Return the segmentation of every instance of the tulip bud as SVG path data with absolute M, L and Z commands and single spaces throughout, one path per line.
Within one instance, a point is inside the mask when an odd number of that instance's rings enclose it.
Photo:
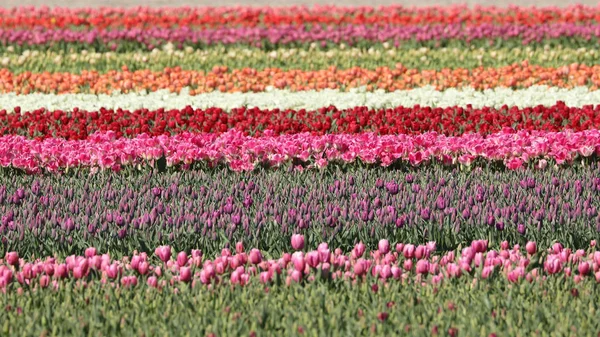
M 97 253 L 97 251 L 95 247 L 90 247 L 85 250 L 85 256 L 89 258 L 95 256 Z
M 366 249 L 365 245 L 361 242 L 359 242 L 355 247 L 354 249 L 356 257 L 358 258 L 362 257 Z
M 303 235 L 299 234 L 293 234 L 291 240 L 291 244 L 294 250 L 302 250 L 304 247 L 305 242 L 304 237 Z
M 5 258 L 6 260 L 9 265 L 17 266 L 19 263 L 19 257 L 17 252 L 7 252 Z
M 243 242 L 239 241 L 241 242 L 237 242 L 235 248 L 236 246 L 236 252 L 239 254 L 244 252 L 244 249 Z
M 426 260 L 419 260 L 416 265 L 416 270 L 418 274 L 427 274 L 429 271 L 429 262 Z
M 383 255 L 387 254 L 390 250 L 390 245 L 388 240 L 384 239 L 383 239 L 379 241 L 378 246 L 379 252 Z
M 252 249 L 250 252 L 249 257 L 249 261 L 253 264 L 259 264 L 262 260 L 262 256 L 260 250 L 256 249 Z
M 590 273 L 590 266 L 588 262 L 583 262 L 578 265 L 578 270 L 580 275 L 586 275 Z
M 170 246 L 161 246 L 155 249 L 155 254 L 165 263 L 170 260 L 171 256 L 171 250 Z
M 146 275 L 148 273 L 149 269 L 149 264 L 145 261 L 143 261 L 139 263 L 137 271 L 142 275 Z
M 528 254 L 532 255 L 536 253 L 537 251 L 537 247 L 535 242 L 529 241 L 526 245 L 526 250 Z
M 181 282 L 187 282 L 191 281 L 192 277 L 191 270 L 189 267 L 181 267 L 179 271 L 180 273 L 180 278 L 179 278 Z
M 188 261 L 188 257 L 186 253 L 184 252 L 179 252 L 177 256 L 177 264 L 181 267 L 185 266 L 186 265 Z
M 154 276 L 152 276 L 148 278 L 147 282 L 148 286 L 155 288 L 157 287 L 158 283 L 158 281 L 156 277 Z

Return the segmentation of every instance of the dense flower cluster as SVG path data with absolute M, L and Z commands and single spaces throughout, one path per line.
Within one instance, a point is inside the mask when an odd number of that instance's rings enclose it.
M 115 92 L 148 91 L 167 89 L 171 92 L 179 92 L 184 88 L 191 87 L 188 94 L 193 95 L 215 91 L 226 92 L 262 92 L 268 87 L 293 91 L 333 89 L 349 90 L 353 88 L 366 87 L 367 91 L 378 90 L 393 91 L 432 86 L 439 90 L 468 87 L 478 90 L 484 90 L 498 87 L 527 88 L 536 85 L 545 85 L 562 88 L 569 88 L 588 85 L 595 91 L 600 85 L 600 65 L 587 66 L 574 63 L 570 65 L 557 68 L 546 68 L 525 63 L 498 68 L 491 68 L 427 70 L 408 69 L 399 64 L 395 68 L 381 67 L 373 70 L 356 67 L 345 69 L 330 68 L 326 70 L 308 71 L 292 70 L 286 71 L 276 68 L 269 68 L 261 70 L 249 68 L 229 70 L 225 67 L 215 66 L 210 72 L 187 70 L 183 70 L 179 67 L 169 68 L 156 72 L 145 70 L 130 71 L 124 66 L 123 71 L 109 71 L 103 74 L 95 71 L 83 71 L 79 74 L 67 73 L 36 73 L 26 72 L 15 74 L 4 69 L 0 70 L 0 92 L 14 92 L 26 95 L 33 92 L 52 93 L 82 93 L 103 94 Z
M 540 245 L 549 246 L 555 241 L 572 242 L 579 248 L 587 241 L 597 238 L 600 227 L 600 164 L 563 167 L 559 170 L 538 170 L 534 168 L 511 171 L 476 169 L 470 171 L 450 170 L 440 165 L 424 166 L 406 173 L 383 168 L 353 167 L 346 170 L 291 172 L 284 170 L 260 170 L 235 175 L 225 170 L 201 170 L 90 175 L 86 172 L 45 175 L 13 175 L 5 179 L 0 187 L 0 239 L 5 249 L 21 252 L 37 251 L 36 256 L 73 254 L 73 247 L 81 248 L 91 245 L 117 256 L 131 254 L 131 247 L 152 247 L 170 242 L 183 251 L 201 247 L 205 253 L 213 254 L 229 243 L 241 240 L 268 253 L 289 250 L 287 236 L 295 232 L 309 234 L 306 238 L 307 245 L 315 246 L 322 241 L 335 242 L 338 247 L 347 250 L 359 239 L 372 247 L 382 238 L 401 238 L 405 241 L 436 240 L 446 249 L 454 249 L 465 242 L 485 237 L 493 241 L 508 240 L 522 244 L 535 238 Z
M 530 25 L 552 22 L 579 23 L 600 21 L 600 14 L 597 8 L 582 6 L 571 6 L 567 8 L 476 8 L 472 9 L 464 6 L 412 8 L 397 6 L 347 8 L 332 6 L 320 6 L 312 8 L 301 7 L 287 8 L 255 7 L 177 8 L 162 8 L 158 9 L 146 7 L 132 9 L 112 8 L 83 8 L 79 9 L 57 8 L 25 8 L 3 9 L 0 13 L 0 27 L 17 28 L 49 27 L 67 28 L 71 26 L 100 28 L 117 27 L 133 28 L 150 27 L 171 27 L 181 25 L 190 27 L 241 26 L 251 27 L 260 26 L 311 24 L 326 24 L 330 25 L 351 24 L 356 25 L 369 24 L 418 25 L 447 24 L 460 24 L 475 25 L 489 23 L 515 23 Z
M 357 66 L 367 69 L 375 69 L 379 67 L 393 67 L 399 63 L 407 68 L 423 70 L 454 68 L 501 67 L 525 61 L 548 68 L 561 66 L 574 63 L 592 65 L 600 63 L 600 55 L 595 48 L 576 48 L 562 47 L 548 48 L 527 46 L 477 49 L 465 48 L 413 48 L 400 46 L 394 49 L 389 43 L 367 49 L 341 45 L 337 48 L 326 50 L 315 48 L 280 48 L 273 50 L 267 50 L 245 46 L 223 46 L 208 48 L 196 48 L 188 47 L 183 50 L 176 50 L 170 45 L 150 51 L 116 52 L 96 52 L 87 50 L 75 51 L 43 51 L 26 49 L 18 51 L 9 46 L 0 56 L 0 65 L 14 73 L 47 71 L 51 73 L 62 72 L 78 73 L 82 70 L 95 70 L 102 72 L 121 69 L 124 64 L 131 70 L 147 69 L 153 71 L 160 71 L 175 64 L 186 70 L 202 70 L 209 73 L 216 66 L 225 66 L 229 69 L 252 68 L 259 70 L 276 67 L 285 70 L 319 70 L 334 66 L 340 69 L 346 69 Z
M 18 45 L 50 47 L 54 45 L 66 46 L 76 43 L 99 49 L 118 50 L 141 47 L 149 50 L 170 43 L 179 49 L 185 46 L 227 45 L 234 44 L 248 44 L 256 46 L 271 45 L 280 46 L 311 43 L 330 44 L 338 45 L 343 42 L 351 45 L 363 43 L 382 43 L 387 42 L 397 46 L 405 42 L 415 42 L 419 44 L 437 43 L 456 40 L 466 43 L 478 41 L 509 40 L 513 40 L 521 44 L 538 44 L 549 39 L 567 38 L 574 39 L 573 43 L 582 43 L 589 46 L 595 44 L 600 36 L 600 26 L 594 23 L 579 24 L 571 23 L 553 23 L 529 26 L 517 24 L 483 24 L 475 26 L 465 26 L 459 24 L 424 26 L 417 25 L 407 26 L 383 25 L 373 26 L 369 25 L 311 26 L 305 24 L 265 27 L 243 27 L 239 28 L 221 27 L 210 29 L 195 30 L 187 26 L 170 28 L 162 28 L 154 27 L 146 29 L 137 28 L 114 30 L 47 29 L 43 28 L 23 29 L 0 29 L 0 43 Z
M 379 135 L 396 134 L 416 135 L 432 131 L 442 134 L 456 136 L 466 133 L 488 134 L 501 131 L 506 127 L 521 130 L 561 131 L 566 130 L 580 131 L 600 128 L 600 105 L 571 108 L 560 102 L 552 107 L 539 106 L 532 108 L 523 108 L 503 106 L 499 109 L 489 108 L 478 109 L 457 107 L 435 108 L 416 106 L 412 108 L 400 107 L 385 109 L 375 109 L 364 107 L 341 109 L 332 106 L 311 111 L 286 109 L 235 108 L 227 111 L 220 108 L 194 109 L 189 106 L 183 109 L 160 109 L 156 110 L 140 109 L 132 111 L 120 109 L 101 109 L 97 111 L 87 111 L 76 108 L 71 111 L 41 109 L 23 112 L 17 107 L 12 114 L 0 109 L 0 135 L 20 135 L 37 139 L 58 137 L 70 140 L 86 139 L 88 135 L 98 132 L 114 131 L 117 138 L 132 137 L 145 133 L 154 136 L 187 133 L 208 133 L 219 134 L 235 128 L 247 135 L 260 136 L 268 130 L 276 135 L 309 132 L 314 135 L 333 134 L 352 134 L 364 132 L 373 132 Z
M 480 91 L 467 87 L 459 89 L 451 88 L 440 92 L 431 86 L 409 90 L 389 92 L 378 90 L 370 92 L 362 88 L 351 89 L 347 92 L 328 89 L 293 92 L 270 88 L 258 93 L 222 93 L 218 91 L 191 96 L 188 88 L 183 88 L 179 94 L 163 90 L 124 94 L 114 93 L 110 95 L 76 94 L 44 94 L 38 93 L 19 95 L 14 93 L 0 94 L 0 108 L 12 112 L 18 107 L 22 111 L 32 111 L 40 109 L 71 111 L 76 108 L 89 111 L 98 111 L 102 109 L 118 109 L 129 110 L 148 109 L 152 110 L 165 109 L 183 109 L 189 106 L 202 109 L 219 108 L 229 110 L 241 107 L 257 107 L 261 109 L 274 109 L 317 110 L 324 107 L 335 106 L 339 109 L 350 109 L 356 107 L 366 107 L 375 109 L 392 108 L 399 106 L 411 107 L 415 105 L 433 107 L 471 107 L 479 109 L 486 107 L 500 109 L 505 105 L 521 107 L 552 106 L 559 101 L 565 102 L 568 107 L 581 107 L 600 103 L 600 90 L 592 91 L 585 87 L 566 89 L 552 87 L 538 86 L 515 90 L 501 87 Z
M 397 282 L 438 285 L 449 279 L 465 277 L 473 278 L 473 282 L 481 282 L 497 275 L 512 283 L 527 282 L 543 282 L 549 278 L 561 276 L 572 278 L 576 284 L 590 279 L 600 283 L 600 252 L 595 250 L 596 242 L 591 243 L 592 249 L 573 251 L 556 242 L 547 253 L 539 252 L 535 242 L 528 242 L 523 249 L 518 244 L 511 248 L 506 240 L 502 242 L 499 250 L 488 249 L 488 240 L 476 240 L 461 251 L 450 251 L 444 254 L 436 254 L 436 242 L 429 242 L 424 245 L 397 243 L 393 246 L 386 238 L 379 241 L 377 250 L 370 251 L 370 256 L 366 254 L 367 247 L 360 241 L 346 256 L 340 248 L 330 249 L 327 243 L 321 243 L 316 250 L 304 251 L 304 236 L 295 234 L 290 241 L 296 252 L 284 252 L 280 258 L 266 258 L 259 249 L 253 248 L 247 251 L 242 241 L 235 244 L 235 253 L 226 247 L 215 259 L 206 259 L 199 248 L 192 250 L 191 255 L 184 251 L 173 254 L 171 246 L 158 246 L 154 252 L 155 257 L 143 252 L 117 260 L 112 259 L 109 254 L 100 254 L 95 247 L 86 248 L 84 256 L 71 255 L 62 262 L 52 257 L 30 261 L 20 259 L 18 252 L 8 252 L 0 263 L 0 292 L 17 291 L 12 283 L 33 289 L 50 287 L 56 290 L 68 279 L 78 280 L 78 284 L 85 287 L 98 282 L 103 285 L 115 287 L 136 288 L 141 281 L 153 288 L 175 287 L 180 283 L 190 283 L 192 287 L 225 285 L 244 286 L 252 282 L 269 284 L 280 278 L 289 286 L 292 282 L 314 282 L 318 280 L 340 279 L 356 283 L 371 279 L 382 283 Z M 540 267 L 530 267 L 539 262 L 540 254 L 543 260 Z
M 365 163 L 386 166 L 402 162 L 416 167 L 434 159 L 448 165 L 470 165 L 477 160 L 503 162 L 508 169 L 519 169 L 530 162 L 543 169 L 549 160 L 561 164 L 572 162 L 577 157 L 589 157 L 600 152 L 600 130 L 591 130 L 576 132 L 519 131 L 507 130 L 484 137 L 477 134 L 466 134 L 456 137 L 427 133 L 414 136 L 405 135 L 345 134 L 314 136 L 308 133 L 275 136 L 266 131 L 261 138 L 246 137 L 240 131 L 232 130 L 221 135 L 184 133 L 170 137 L 166 136 L 151 137 L 144 134 L 131 139 L 117 138 L 114 132 L 90 135 L 86 140 L 72 141 L 56 138 L 33 140 L 20 136 L 0 136 L 0 167 L 10 167 L 35 172 L 42 170 L 53 171 L 82 167 L 119 170 L 124 166 L 154 165 L 155 161 L 165 158 L 167 167 L 203 162 L 212 166 L 223 164 L 235 171 L 250 171 L 261 165 L 278 166 L 294 162 L 320 168 L 336 162 L 348 164 L 360 161 Z

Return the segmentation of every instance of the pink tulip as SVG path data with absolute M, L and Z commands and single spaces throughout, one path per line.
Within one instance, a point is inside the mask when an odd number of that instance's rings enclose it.
M 326 249 L 318 251 L 319 258 L 320 262 L 328 262 L 330 259 L 331 254 L 330 253 L 329 249 Z
M 265 272 L 261 272 L 259 278 L 261 283 L 266 284 L 270 282 L 271 278 L 269 272 L 263 271 Z
M 53 276 L 55 271 L 54 265 L 50 263 L 48 263 L 44 265 L 44 273 L 49 276 Z
M 384 239 L 383 239 L 379 241 L 378 246 L 379 252 L 383 255 L 387 254 L 390 250 L 390 244 L 388 240 Z
M 413 265 L 413 261 L 409 259 L 404 261 L 403 266 L 404 270 L 409 271 L 412 269 Z
M 379 271 L 379 275 L 384 279 L 387 279 L 391 277 L 392 277 L 391 267 L 388 265 L 386 265 L 382 267 L 380 273 Z
M 150 276 L 147 281 L 148 286 L 153 287 L 151 288 L 156 288 L 158 284 L 158 279 L 154 276 Z
M 183 252 L 179 252 L 177 256 L 177 264 L 181 267 L 185 266 L 186 265 L 188 261 L 188 257 L 186 253 L 182 251 Z
M 586 275 L 590 273 L 590 264 L 587 262 L 581 262 L 578 266 L 578 270 L 580 275 Z
M 92 247 L 90 247 L 85 250 L 85 257 L 89 257 L 88 258 L 95 256 L 97 253 L 97 252 L 96 248 Z
M 300 282 L 300 281 L 302 278 L 302 274 L 301 272 L 297 270 L 293 270 L 291 274 L 291 279 L 296 282 Z
M 366 272 L 367 268 L 365 261 L 363 258 L 359 258 L 354 265 L 353 269 L 354 273 L 358 276 L 361 276 Z
M 305 260 L 303 255 L 302 252 L 297 252 L 292 255 L 291 261 L 294 265 L 295 270 L 300 271 L 298 272 L 303 272 L 305 268 Z
M 319 253 L 315 251 L 312 251 L 306 254 L 306 263 L 312 268 L 316 268 L 320 262 Z
M 493 266 L 487 266 L 482 269 L 482 273 L 481 275 L 482 279 L 486 279 L 490 277 L 493 272 L 494 268 Z
M 427 257 L 428 253 L 426 247 L 422 245 L 418 245 L 416 248 L 415 253 L 415 258 L 417 259 L 421 259 Z
M 555 254 L 560 254 L 558 253 L 562 252 L 563 248 L 562 244 L 558 243 L 554 243 L 552 246 L 552 249 Z
M 404 246 L 403 253 L 403 254 L 406 259 L 410 259 L 414 257 L 415 250 L 415 246 L 411 244 L 407 244 Z
M 6 260 L 9 265 L 16 266 L 19 264 L 19 257 L 18 253 L 13 251 L 14 252 L 7 252 L 5 258 Z
M 55 274 L 58 278 L 66 278 L 68 275 L 68 270 L 66 264 L 60 264 L 56 267 Z
M 501 250 L 507 250 L 509 246 L 509 243 L 506 241 L 502 241 L 501 244 Z
M 535 242 L 529 241 L 526 245 L 526 250 L 528 254 L 533 255 L 537 252 L 537 246 Z
M 473 240 L 471 247 L 474 251 L 476 253 L 482 253 L 486 251 L 487 249 L 488 244 L 487 240 L 475 240 L 474 242 Z
M 400 254 L 402 253 L 404 246 L 405 245 L 401 243 L 397 243 L 395 247 L 396 252 Z
M 76 279 L 80 279 L 84 277 L 85 275 L 83 268 L 82 268 L 78 266 L 73 269 L 73 277 Z
M 262 255 L 259 249 L 252 249 L 250 252 L 249 257 L 249 261 L 253 264 L 259 264 L 262 260 Z
M 419 274 L 427 274 L 429 271 L 429 262 L 426 260 L 419 260 L 416 264 L 416 272 Z
M 40 287 L 43 288 L 45 288 L 49 286 L 50 280 L 49 276 L 45 275 L 42 275 L 39 280 Z
M 145 261 L 141 261 L 143 262 L 140 262 L 137 271 L 142 275 L 146 275 L 149 271 L 149 264 Z
M 192 257 L 194 258 L 201 259 L 202 257 L 202 251 L 198 249 L 192 249 Z
M 291 238 L 291 244 L 293 249 L 296 250 L 301 250 L 304 248 L 305 240 L 303 235 L 299 234 L 293 234 Z
M 239 254 L 244 252 L 244 247 L 243 242 L 239 241 L 241 242 L 237 242 L 235 246 L 236 248 L 236 252 Z
M 161 246 L 155 249 L 155 254 L 165 263 L 170 260 L 171 256 L 171 247 L 169 246 Z
M 360 242 L 355 246 L 354 250 L 356 257 L 357 258 L 358 258 L 362 257 L 366 250 L 366 249 L 365 245 L 361 242 Z
M 180 281 L 183 282 L 190 282 L 192 278 L 191 269 L 188 267 L 181 267 L 179 271 L 180 273 Z

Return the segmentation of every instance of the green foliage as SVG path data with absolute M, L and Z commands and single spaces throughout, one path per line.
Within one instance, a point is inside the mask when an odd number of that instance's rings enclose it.
M 494 332 L 497 336 L 594 336 L 600 331 L 599 313 L 595 294 L 598 287 L 593 279 L 576 285 L 571 280 L 555 279 L 540 283 L 510 284 L 501 277 L 472 285 L 471 278 L 463 278 L 436 286 L 393 283 L 386 285 L 379 284 L 377 293 L 372 290 L 373 279 L 353 286 L 344 281 L 318 282 L 312 284 L 268 287 L 254 282 L 244 288 L 217 287 L 211 290 L 203 286 L 191 288 L 182 284 L 175 295 L 171 286 L 159 291 L 141 284 L 135 289 L 116 289 L 94 285 L 84 288 L 68 284 L 57 291 L 47 289 L 25 292 L 19 296 L 14 290 L 2 295 L 3 306 L 0 310 L 0 336 L 207 336 L 212 333 L 216 336 L 248 336 L 253 332 L 258 336 L 433 336 L 436 330 L 440 336 L 447 336 L 450 329 L 455 329 L 457 336 L 487 336 Z M 378 319 L 380 312 L 390 315 L 383 322 Z

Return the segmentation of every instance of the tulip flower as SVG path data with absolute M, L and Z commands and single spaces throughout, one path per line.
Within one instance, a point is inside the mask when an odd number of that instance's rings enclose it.
M 304 240 L 304 236 L 300 234 L 293 234 L 291 240 L 291 244 L 294 250 L 302 250 L 304 247 L 305 242 Z

